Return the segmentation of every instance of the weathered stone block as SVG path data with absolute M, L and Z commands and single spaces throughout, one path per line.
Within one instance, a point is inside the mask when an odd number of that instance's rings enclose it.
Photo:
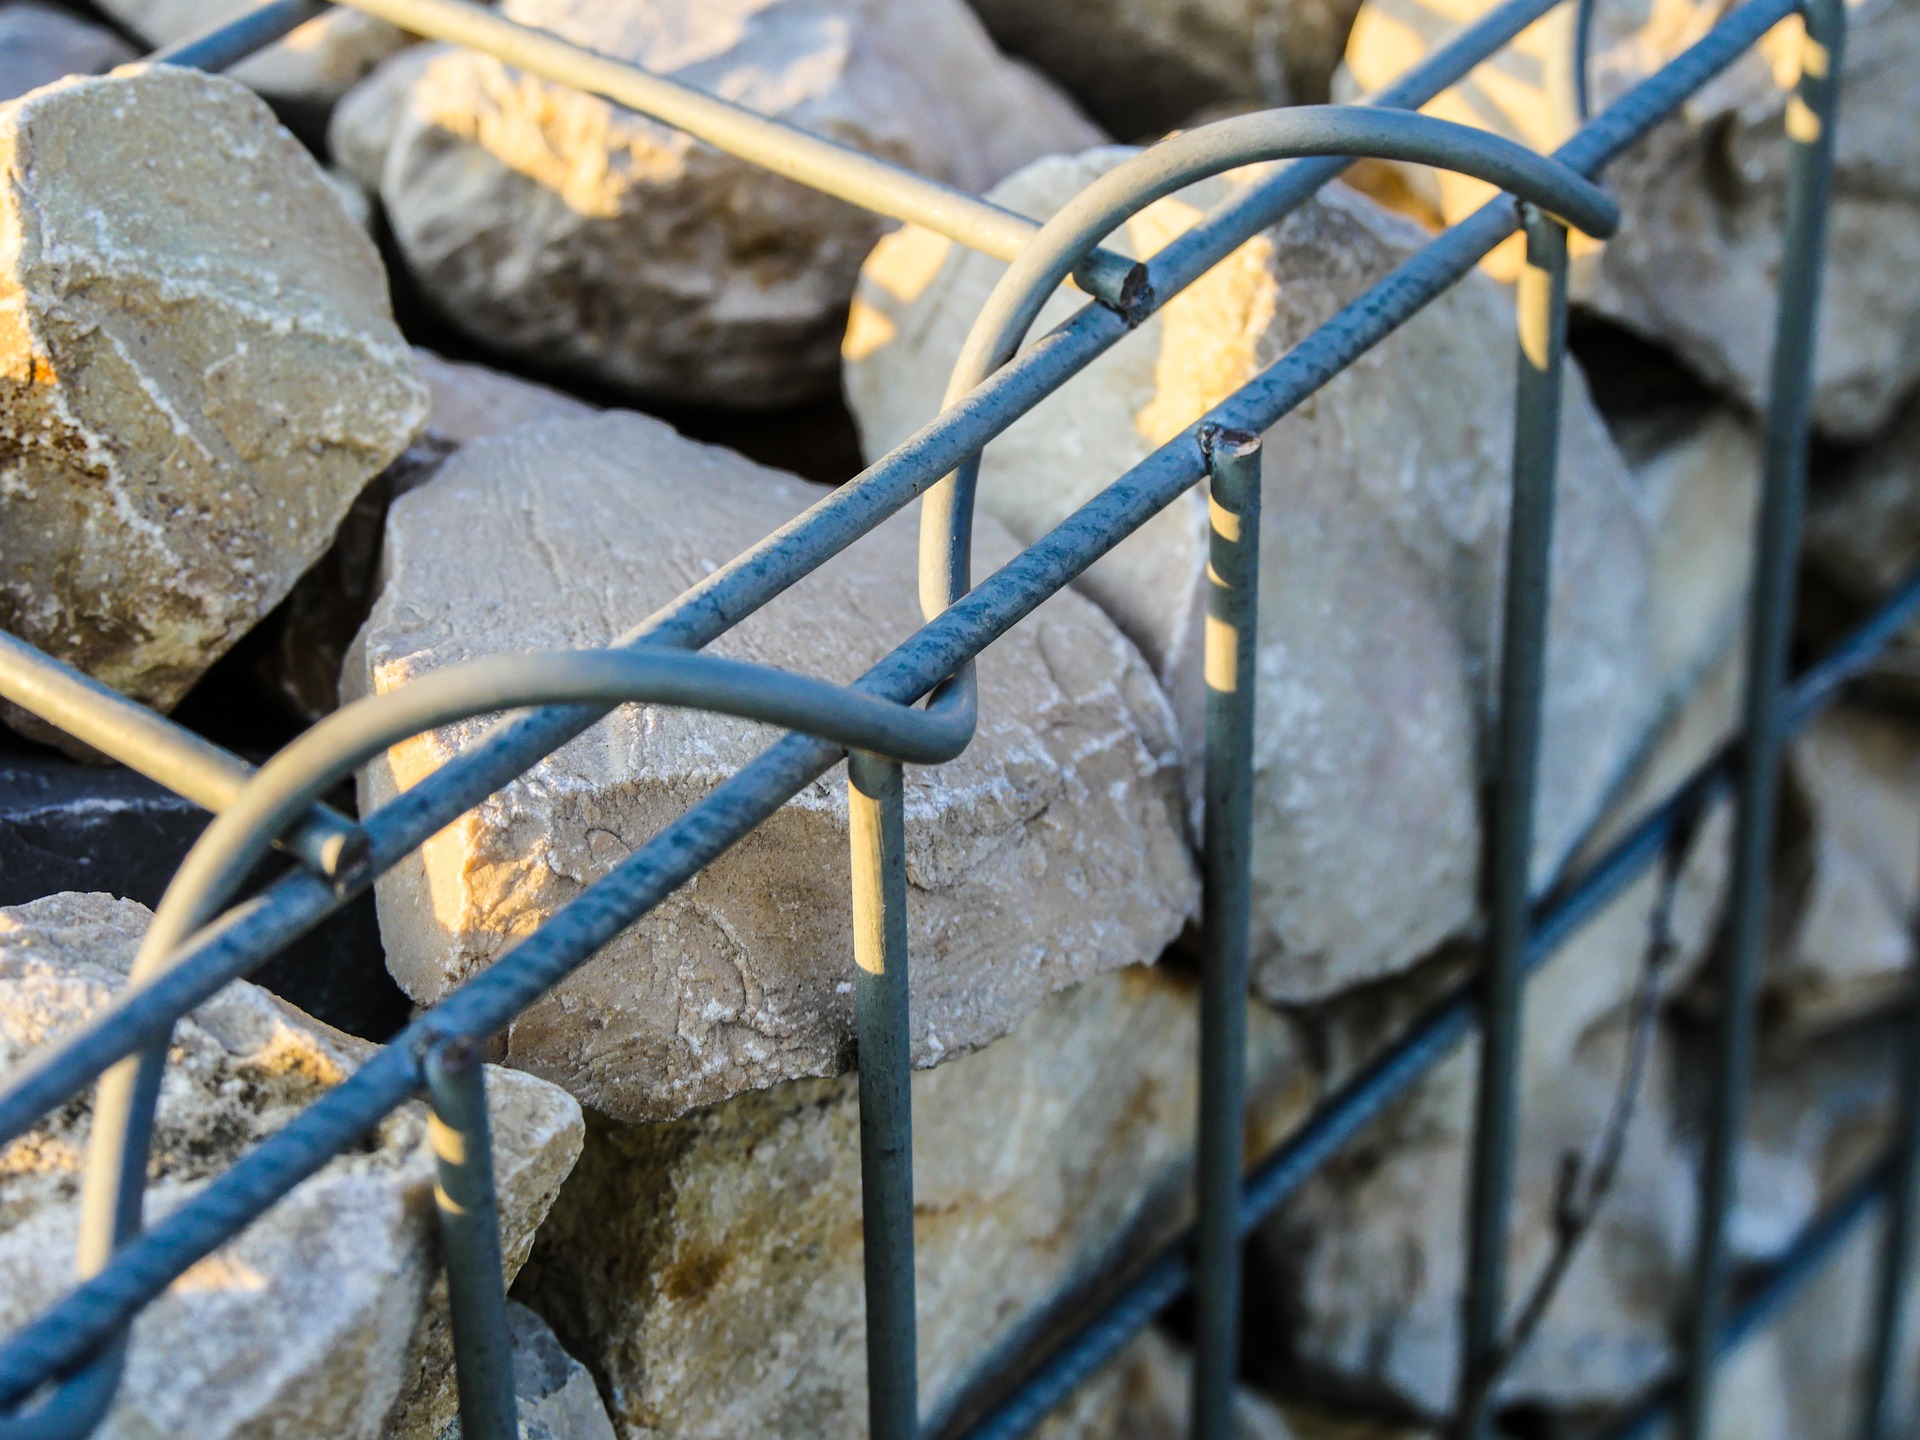
M 665 1125 L 631 1126 L 591 1119 L 587 1151 L 543 1232 L 519 1286 L 598 1377 L 622 1440 L 777 1435 L 791 1439 L 866 1435 L 857 1082 L 845 1077 L 777 1086 Z M 1048 1305 L 1110 1278 L 1114 1264 L 1169 1227 L 1184 1200 L 1197 1105 L 1197 1005 L 1191 983 L 1158 970 L 1127 969 L 1054 996 L 994 1046 L 914 1077 L 915 1220 L 921 1403 L 926 1425 L 937 1430 L 979 1384 L 1034 1348 L 1075 1307 Z M 1281 1019 L 1262 1011 L 1251 1017 L 1249 1149 L 1263 1151 L 1299 1118 L 1311 1096 L 1300 1057 Z
M 328 543 L 355 496 L 405 445 L 426 414 L 426 396 L 388 311 L 384 273 L 372 245 L 342 209 L 318 167 L 245 87 L 219 77 L 167 67 L 51 86 L 0 108 L 0 538 L 8 558 L 0 577 L 0 624 L 139 700 L 167 709 L 210 664 L 282 598 Z
M 860 261 L 884 227 L 879 219 L 604 101 L 515 71 L 487 56 L 437 47 L 393 60 L 340 106 L 333 128 L 333 153 L 381 195 L 396 241 L 420 287 L 456 325 L 487 344 L 654 397 L 753 408 L 831 392 L 837 370 L 834 352 Z M 654 0 L 504 0 L 505 15 L 973 191 L 1039 155 L 1094 143 L 1099 132 L 1044 80 L 1000 56 L 961 0 Z
M 1072 594 L 1052 598 L 980 658 L 981 727 L 970 749 L 946 766 L 909 769 L 906 804 L 916 1061 L 928 1065 L 996 1039 L 1050 993 L 1100 972 L 1155 959 L 1196 904 L 1195 871 L 1182 834 L 1172 718 L 1147 666 L 1093 605 Z M 452 661 L 506 651 L 602 645 L 807 507 L 824 492 L 628 412 L 534 426 L 464 446 L 432 482 L 397 501 L 387 524 L 386 583 L 348 670 L 348 689 L 383 691 Z M 624 1119 L 662 1118 L 782 1079 L 841 1072 L 852 1063 L 851 933 L 844 783 L 837 774 L 818 781 L 520 1017 L 505 1036 L 510 1061 L 564 1084 L 589 1105 Z M 493 960 L 762 750 L 773 737 L 764 727 L 662 707 L 623 708 L 429 842 L 381 881 L 378 896 L 390 967 L 408 993 L 427 1003 Z M 910 515 L 885 525 L 720 639 L 714 651 L 850 682 L 917 628 L 915 527 Z M 487 728 L 476 722 L 404 743 L 362 775 L 363 809 L 419 781 Z M 978 544 L 982 572 L 1009 556 L 1012 544 L 988 522 Z M 473 536 L 501 536 L 476 566 Z

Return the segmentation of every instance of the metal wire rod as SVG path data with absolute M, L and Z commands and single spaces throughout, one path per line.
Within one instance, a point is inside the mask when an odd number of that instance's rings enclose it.
M 327 0 L 272 0 L 234 19 L 205 28 L 190 37 L 160 49 L 146 57 L 149 63 L 174 65 L 216 72 L 229 68 L 333 8 Z
M 1604 237 L 1618 227 L 1619 209 L 1606 193 L 1566 166 L 1483 130 L 1406 111 L 1356 106 L 1307 106 L 1240 116 L 1181 133 L 1140 152 L 1088 184 L 1051 218 L 995 284 L 968 332 L 950 376 L 945 403 L 954 404 L 1011 359 L 1047 301 L 1086 251 L 1147 205 L 1214 174 L 1263 161 L 1321 157 L 1399 159 L 1433 165 L 1486 180 Z M 967 589 L 979 454 L 977 450 L 926 496 L 921 515 L 920 590 L 923 613 L 931 616 Z
M 109 1269 L 75 1290 L 0 1348 L 0 1404 L 15 1403 L 47 1377 L 79 1362 L 170 1280 L 412 1092 L 407 1074 L 393 1072 L 384 1052 L 118 1257 Z M 637 916 L 708 863 L 833 761 L 834 747 L 792 736 L 735 775 L 484 973 L 456 990 L 434 1013 L 466 1034 L 498 1028 Z M 1159 450 L 863 677 L 877 692 L 910 698 L 926 690 L 1071 579 L 1199 477 L 1200 456 L 1191 432 Z M 1264 429 L 1364 350 L 1409 318 L 1514 228 L 1511 210 L 1489 206 L 1424 250 L 1209 416 L 1206 422 Z M 1598 161 L 1648 128 L 1758 35 L 1746 33 L 1777 1 L 1754 0 L 1628 97 L 1639 104 L 1610 111 L 1584 133 Z M 422 796 L 423 783 L 383 810 L 393 841 L 449 803 L 453 795 Z M 324 914 L 324 902 L 292 892 L 281 906 L 263 906 L 247 919 L 266 932 L 289 924 L 294 909 Z M 590 707 L 548 713 L 543 724 L 561 727 L 591 722 Z M 233 950 L 248 922 L 238 920 L 206 945 Z M 383 862 L 383 836 L 370 820 L 377 865 Z
M 1241 1235 L 1238 1223 L 1244 1169 L 1254 744 L 1262 452 L 1260 438 L 1245 432 L 1212 431 L 1201 434 L 1209 471 L 1209 580 L 1203 663 L 1207 691 L 1198 1116 L 1196 1162 L 1197 1219 L 1195 1333 L 1191 1433 L 1195 1440 L 1227 1440 L 1236 1432 L 1235 1399 L 1239 1355 Z
M 1487 938 L 1477 994 L 1481 1035 L 1476 1114 L 1470 1167 L 1458 1433 L 1465 1440 L 1480 1440 L 1488 1433 L 1493 1382 L 1503 1347 L 1507 1250 L 1517 1129 L 1525 961 L 1532 899 L 1530 881 L 1551 588 L 1551 554 L 1566 326 L 1568 238 L 1565 226 L 1531 206 L 1525 206 L 1526 264 L 1517 286 L 1518 357 L 1495 778 L 1488 848 L 1489 892 Z
M 1807 0 L 1799 84 L 1787 107 L 1788 170 L 1785 241 L 1768 408 L 1742 716 L 1743 749 L 1735 821 L 1729 937 L 1714 968 L 1718 1008 L 1697 1236 L 1683 1335 L 1685 1368 L 1677 1434 L 1680 1440 L 1703 1440 L 1710 1430 L 1721 1307 L 1727 1272 L 1727 1218 L 1737 1196 L 1738 1166 L 1767 919 L 1784 718 L 1782 700 L 1793 611 L 1810 420 L 1816 328 L 1838 100 L 1838 70 L 1845 25 L 1844 0 Z
M 429 1140 L 436 1164 L 435 1200 L 447 1281 L 462 1440 L 516 1440 L 519 1434 L 511 1343 L 506 1319 L 504 1277 L 484 1068 L 478 1045 L 468 1036 L 453 1036 L 427 1049 L 422 1060 L 423 1081 L 431 1101 Z
M 9 633 L 0 630 L 0 697 L 205 809 L 215 812 L 227 808 L 255 771 L 249 763 Z M 370 842 L 357 825 L 318 802 L 277 843 L 310 870 L 338 884 L 367 863 Z
M 910 1021 L 903 780 L 900 764 L 857 751 L 849 755 L 848 776 L 854 943 L 869 1429 L 872 1440 L 915 1440 L 918 1425 Z

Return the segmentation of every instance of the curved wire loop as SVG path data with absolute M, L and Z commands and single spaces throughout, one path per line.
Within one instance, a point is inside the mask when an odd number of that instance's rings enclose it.
M 976 712 L 970 704 L 936 703 L 923 710 L 777 668 L 700 653 L 645 648 L 494 657 L 447 667 L 390 692 L 353 703 L 311 728 L 263 766 L 197 841 L 166 890 L 129 972 L 129 994 L 165 970 L 180 947 L 230 901 L 279 835 L 330 789 L 390 746 L 429 730 L 482 715 L 537 705 L 646 702 L 719 713 L 776 725 L 900 762 L 938 763 L 958 755 L 971 740 Z M 101 1076 L 83 1186 L 79 1270 L 82 1279 L 99 1272 L 117 1249 L 140 1230 L 145 1174 L 159 1086 L 172 1026 Z M 32 1414 L 0 1420 L 0 1440 L 31 1434 L 39 1440 L 85 1435 L 110 1405 L 124 1359 L 124 1338 L 63 1382 Z
M 1195 182 L 1253 163 L 1314 157 L 1367 158 L 1409 161 L 1452 170 L 1486 181 L 1600 239 L 1611 235 L 1619 225 L 1619 206 L 1605 190 L 1566 164 L 1489 132 L 1413 112 L 1349 105 L 1295 107 L 1234 117 L 1176 135 L 1143 150 L 1086 186 L 1055 215 L 1001 277 L 975 319 L 951 373 L 942 408 L 950 408 L 1012 358 L 1043 307 L 1085 253 L 1146 206 Z M 928 491 L 921 505 L 919 589 L 923 613 L 931 619 L 969 590 L 972 523 L 982 449 Z

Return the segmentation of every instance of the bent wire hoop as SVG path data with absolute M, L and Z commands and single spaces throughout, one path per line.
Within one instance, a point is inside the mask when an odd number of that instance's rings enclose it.
M 996 358 L 936 420 L 858 478 L 640 626 L 624 643 L 698 648 L 951 471 L 923 518 L 923 551 L 945 548 L 944 587 L 921 587 L 932 621 L 862 679 L 874 696 L 901 706 L 954 676 L 928 715 L 934 724 L 971 723 L 970 657 L 1201 477 L 1214 462 L 1199 426 L 1151 457 L 970 593 L 963 534 L 979 448 L 1246 237 L 1298 205 L 1346 163 L 1330 157 L 1288 165 L 1215 213 L 1145 266 L 1080 264 L 1075 278 L 1111 303 L 1090 305 L 1025 356 Z M 338 876 L 294 874 L 209 927 L 178 935 L 176 961 L 0 1095 L 0 1139 L 165 1032 L 174 1018 L 322 918 L 431 832 L 605 713 L 602 694 L 512 722 L 361 825 L 369 859 Z M 0 1348 L 0 1405 L 17 1403 L 109 1344 L 144 1301 L 420 1086 L 419 1068 L 395 1043 L 150 1233 L 115 1253 L 105 1268 Z M 542 74 L 571 68 L 592 89 L 688 129 L 779 172 L 997 254 L 1038 254 L 1043 227 L 992 219 L 989 206 L 849 152 L 827 157 L 802 133 L 742 113 L 718 114 L 674 84 L 576 49 L 455 0 L 352 0 L 355 6 L 439 38 L 467 39 Z M 795 735 L 775 746 L 432 1014 L 455 1033 L 487 1034 L 839 759 L 839 744 Z M 1515 226 L 1511 204 L 1497 201 L 1435 241 L 1202 420 L 1201 425 L 1262 431 L 1466 272 Z M 1321 1108 L 1256 1176 L 1237 1206 L 1240 1232 L 1277 1203 L 1371 1113 L 1470 1033 L 1475 995 L 1458 993 Z M 871 1034 L 861 1005 L 863 1157 L 867 1151 L 868 1067 L 897 1094 L 905 1137 L 905 950 L 895 886 L 897 764 L 856 756 L 849 780 L 878 816 L 855 840 L 871 858 L 871 910 L 890 918 L 871 935 L 866 954 L 879 965 Z M 1575 179 L 1603 165 L 1794 8 L 1782 0 L 1754 0 L 1581 131 L 1556 157 Z M 1165 1258 L 974 1433 L 1021 1434 L 1036 1401 L 1138 1329 L 1184 1282 L 1185 1254 Z M 1377 106 L 1418 105 L 1551 6 L 1508 0 L 1378 98 Z M 1538 916 L 1508 968 L 1531 974 L 1603 893 L 1657 852 L 1639 831 L 1558 907 Z M 252 17 L 254 40 L 201 36 L 199 54 L 235 58 L 307 10 L 282 3 Z M 1804 375 L 1796 424 L 1777 360 L 1773 438 L 1805 443 Z M 903 1400 L 871 1392 L 876 1433 L 912 1433 L 911 1384 Z M 1783 320 L 1809 330 L 1819 242 L 1815 226 L 1807 286 L 1783 297 Z M 1776 674 L 1768 696 L 1777 729 L 1800 722 L 1814 691 L 1803 686 L 1788 705 Z M 879 1325 L 880 1340 L 911 1356 L 910 1223 L 905 1328 Z M 1807 103 L 1831 132 L 1831 86 Z M 1803 162 L 1822 185 L 1830 153 Z M 1371 125 L 1380 111 L 1331 123 Z M 898 1259 L 878 1266 L 898 1279 Z

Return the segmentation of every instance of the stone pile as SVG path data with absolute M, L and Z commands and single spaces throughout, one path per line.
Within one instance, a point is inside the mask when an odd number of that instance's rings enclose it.
M 1755 410 L 1764 405 L 1781 246 L 1788 104 L 1803 56 L 1798 18 L 1782 25 L 1606 171 L 1606 183 L 1622 202 L 1625 221 L 1614 240 L 1585 252 L 1576 266 L 1575 291 L 1579 303 L 1672 349 L 1703 376 Z M 1866 0 L 1848 6 L 1829 244 L 1846 262 L 1828 266 L 1820 315 L 1814 414 L 1819 429 L 1838 440 L 1861 442 L 1881 430 L 1920 374 L 1920 295 L 1911 282 L 1920 247 L 1911 177 L 1920 161 L 1920 137 L 1907 78 L 1920 40 L 1920 12 L 1906 0 Z M 1567 44 L 1570 9 L 1537 23 L 1514 51 L 1488 63 L 1427 107 L 1427 111 L 1553 150 L 1577 129 L 1577 115 L 1553 54 Z M 1724 13 L 1722 6 L 1690 0 L 1603 0 L 1595 9 L 1592 80 L 1595 109 L 1615 100 L 1693 43 Z M 1368 0 L 1355 20 L 1337 93 L 1376 90 L 1415 63 L 1433 44 L 1492 3 L 1428 7 L 1416 0 Z M 1389 192 L 1442 223 L 1453 223 L 1491 195 L 1481 182 L 1399 169 Z M 1501 263 L 1509 274 L 1519 254 L 1509 245 Z
M 1000 263 L 825 199 L 623 110 L 339 9 L 223 78 L 125 62 L 119 37 L 32 2 L 0 5 L 1 332 L 0 625 L 254 756 L 337 705 L 484 654 L 606 645 L 821 499 L 789 401 L 857 429 L 872 458 L 926 424 Z M 921 1404 L 929 1428 L 955 1427 L 1190 1212 L 1207 501 L 1191 493 L 982 654 L 980 734 L 962 758 L 906 776 Z M 831 770 L 493 1038 L 490 1069 L 522 1436 L 542 1440 L 864 1434 L 862 1251 L 844 773 Z M 1248 1156 L 1265 1154 L 1473 966 L 1494 726 L 1516 348 L 1505 251 L 1273 428 L 1265 453 Z M 1798 43 L 1785 29 L 1612 169 L 1629 225 L 1578 256 L 1579 348 L 1566 380 L 1536 887 L 1582 872 L 1730 738 L 1738 717 L 1784 104 Z M 502 12 L 1044 218 L 1130 153 L 1101 135 L 1151 136 L 1196 112 L 1378 87 L 1459 22 L 1460 6 L 1321 0 L 502 0 Z M 148 1211 L 164 1215 L 362 1063 L 376 1037 L 495 962 L 778 739 L 766 726 L 630 704 L 546 759 L 380 878 L 374 908 L 209 1002 L 178 1028 L 162 1102 Z M 1582 1433 L 1662 1370 L 1689 1258 L 1729 825 L 1724 807 L 1702 815 L 1682 855 L 1616 894 L 1529 989 L 1510 1271 L 1519 1296 L 1555 1255 L 1567 1186 L 1617 1143 L 1613 1183 L 1498 1396 L 1543 1433 Z M 451 1440 L 459 1435 L 420 1107 L 410 1105 L 172 1288 L 136 1327 L 127 1382 L 103 1433 Z M 1920 882 L 1920 739 L 1911 648 L 1794 739 L 1787 755 L 1757 1081 L 1731 1241 L 1740 1264 L 1767 1262 L 1852 1181 L 1885 1132 Z M 1454 1401 L 1475 1064 L 1471 1043 L 1407 1092 L 1252 1237 L 1238 1434 L 1246 1440 L 1428 1440 Z M 1487 193 L 1416 169 L 1366 166 L 1258 236 L 986 450 L 976 570 L 987 574 L 1265 367 Z M 1920 561 L 1920 444 L 1904 58 L 1916 32 L 1910 0 L 1855 5 L 1817 418 L 1824 432 L 1808 522 L 1809 654 Z M 0 993 L 0 1079 L 111 1002 L 146 923 L 151 902 L 204 816 L 8 736 L 0 760 L 0 907 Z M 714 651 L 846 683 L 914 632 L 917 510 L 910 507 L 719 639 Z M 1871 1254 L 1859 1247 L 1729 1374 L 1721 1439 L 1820 1434 L 1855 1371 Z M 90 1106 L 81 1100 L 0 1153 L 0 1335 L 67 1288 Z M 1189 1358 L 1170 1333 L 1147 1332 L 1046 1423 L 1048 1440 L 1169 1440 L 1185 1431 Z M 1570 133 L 1559 13 L 1431 108 L 1550 147 Z M 1597 13 L 1595 90 L 1602 103 L 1677 53 L 1717 6 L 1606 0 Z M 398 744 L 358 777 L 362 812 L 383 806 L 479 741 L 479 720 Z M 1146 258 L 1264 172 L 1201 184 L 1137 215 L 1109 243 Z M 111 17 L 158 44 L 238 12 L 230 1 L 109 0 Z M 1086 301 L 1063 289 L 1040 329 Z

